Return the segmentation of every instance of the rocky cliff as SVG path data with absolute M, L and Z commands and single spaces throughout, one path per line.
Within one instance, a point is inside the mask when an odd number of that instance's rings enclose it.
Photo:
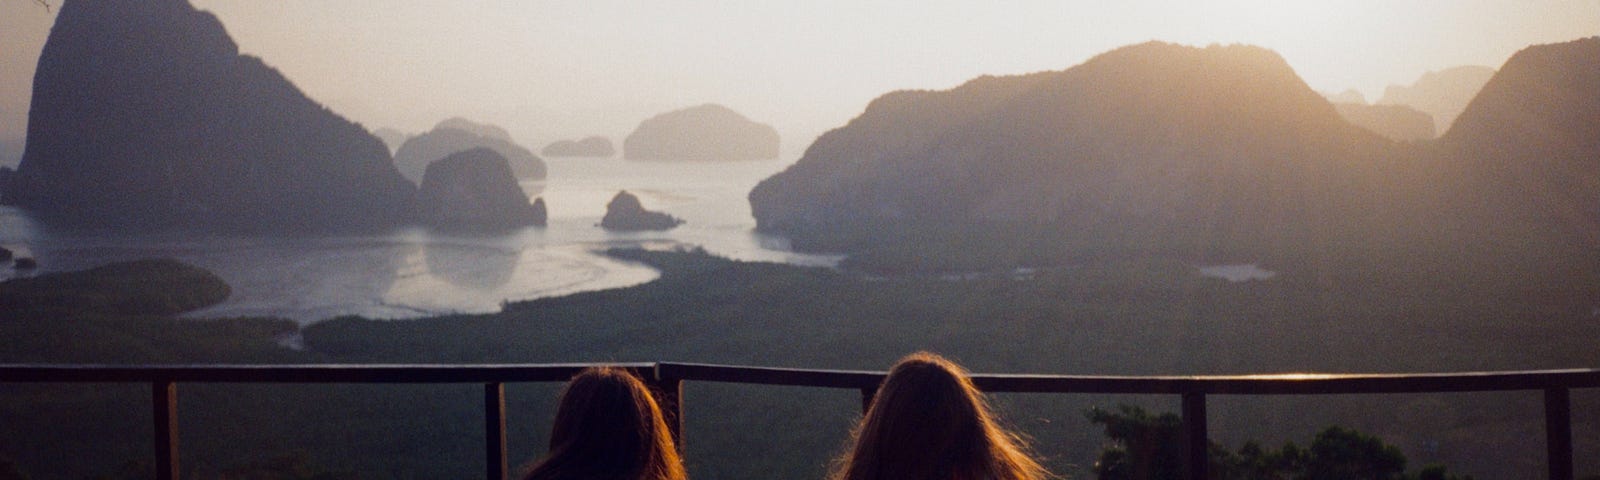
M 268 230 L 379 227 L 411 220 L 415 190 L 394 168 L 382 143 L 360 127 L 306 97 L 285 77 L 258 58 L 242 55 L 214 15 L 196 10 L 184 0 L 68 0 L 64 2 L 38 62 L 28 126 L 27 149 L 3 201 L 28 208 L 47 220 L 80 223 L 102 228 L 157 228 L 174 225 L 221 226 Z
M 433 227 L 457 229 L 502 229 L 545 224 L 545 218 L 542 201 L 537 207 L 530 204 L 526 195 L 518 185 L 507 160 L 494 150 L 487 148 L 476 148 L 452 154 L 427 166 L 420 189 L 418 202 L 419 216 L 424 223 Z
M 778 157 L 779 135 L 772 126 L 755 122 L 736 112 L 720 105 L 707 104 L 661 114 L 645 120 L 625 138 L 623 145 L 624 158 L 634 160 L 703 161 L 727 161 L 773 159 Z
M 419 182 L 427 165 L 454 153 L 481 147 L 493 149 L 508 161 L 517 179 L 543 179 L 547 174 L 547 168 L 543 160 L 527 149 L 511 141 L 509 135 L 499 127 L 474 123 L 460 118 L 452 118 L 441 122 L 428 132 L 406 139 L 396 150 L 394 161 L 400 172 L 408 178 Z
M 791 235 L 801 245 L 849 249 L 895 235 L 940 239 L 1005 226 L 1036 234 L 1042 230 L 1061 237 L 1039 236 L 1042 240 L 1085 248 L 1201 251 L 1222 248 L 1251 252 L 1280 251 L 1310 242 L 1335 242 L 1339 232 L 1356 232 L 1374 223 L 1395 224 L 1377 205 L 1390 200 L 1385 185 L 1405 176 L 1391 170 L 1395 145 L 1343 121 L 1330 103 L 1308 87 L 1276 53 L 1249 46 L 1190 47 L 1149 43 L 1113 50 L 1067 70 L 1006 77 L 981 77 L 949 91 L 896 92 L 878 98 L 846 126 L 823 134 L 794 166 L 760 183 L 749 196 L 759 229 Z

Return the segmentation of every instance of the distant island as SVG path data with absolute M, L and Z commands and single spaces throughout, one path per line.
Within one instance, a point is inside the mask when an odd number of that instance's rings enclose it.
M 602 136 L 592 136 L 577 140 L 559 140 L 548 145 L 541 150 L 540 154 L 549 157 L 584 157 L 607 158 L 615 156 L 615 149 L 610 139 Z
M 1442 133 L 1450 128 L 1472 100 L 1496 72 L 1493 68 L 1482 66 L 1461 66 L 1434 72 L 1427 72 L 1410 85 L 1389 85 L 1382 97 L 1373 103 L 1377 105 L 1405 105 L 1434 116 L 1437 131 Z
M 757 123 L 726 107 L 714 104 L 707 104 L 664 113 L 645 120 L 625 138 L 623 146 L 624 158 L 631 160 L 694 161 L 729 161 L 777 159 L 779 150 L 779 137 L 777 131 L 769 125 Z
M 419 183 L 428 164 L 454 153 L 481 147 L 493 149 L 508 161 L 515 176 L 520 179 L 543 179 L 547 174 L 547 167 L 543 160 L 524 147 L 513 142 L 505 130 L 496 126 L 476 123 L 462 118 L 451 118 L 442 121 L 428 132 L 405 139 L 394 155 L 394 163 L 405 177 Z
M 64 1 L 39 59 L 27 132 L 28 148 L 0 201 L 25 208 L 48 221 L 114 229 L 148 229 L 182 225 L 274 230 L 317 230 L 385 227 L 410 222 L 416 190 L 394 167 L 381 140 L 308 98 L 283 75 L 254 56 L 243 55 L 214 15 L 196 10 L 186 1 L 105 0 L 96 2 Z

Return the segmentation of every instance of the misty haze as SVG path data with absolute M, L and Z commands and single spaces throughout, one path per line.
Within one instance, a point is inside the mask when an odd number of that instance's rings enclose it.
M 563 380 L 398 381 L 215 379 L 196 374 L 166 387 L 141 373 L 84 381 L 117 366 L 494 365 L 531 369 L 617 363 L 652 390 L 689 478 L 840 478 L 891 392 L 835 370 L 881 372 L 912 352 L 934 352 L 975 373 L 974 386 L 1012 385 L 982 374 L 1108 377 L 1228 376 L 1306 395 L 1264 395 L 1252 390 L 1077 390 L 1034 386 L 986 393 L 1002 432 L 1018 432 L 1018 455 L 1063 478 L 1180 478 L 1199 467 L 1212 478 L 1600 478 L 1600 160 L 1600 1 L 1166 2 L 1162 1 L 890 4 L 827 1 L 784 4 L 476 1 L 0 0 L 0 316 L 0 478 L 463 478 L 496 473 L 494 404 L 502 404 L 507 478 L 550 457 Z M 1482 378 L 1400 393 L 1327 394 L 1314 382 L 1343 375 L 1525 372 L 1540 379 L 1482 390 Z M 179 453 L 164 458 L 162 390 L 176 393 Z M 47 364 L 83 371 L 43 380 L 32 370 Z M 743 366 L 806 370 L 750 373 Z

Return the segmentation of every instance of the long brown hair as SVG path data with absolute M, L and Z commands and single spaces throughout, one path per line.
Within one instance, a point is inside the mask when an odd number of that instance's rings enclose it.
M 853 449 L 836 462 L 831 480 L 1040 480 L 1053 477 L 1026 453 L 1023 440 L 997 425 L 986 401 L 961 367 L 935 354 L 920 351 L 903 358 L 892 368 L 855 432 Z
M 687 475 L 658 405 L 644 384 L 625 370 L 609 367 L 597 367 L 584 370 L 571 379 L 562 394 L 551 435 L 548 453 L 524 475 L 523 480 L 595 479 L 600 480 L 684 480 Z

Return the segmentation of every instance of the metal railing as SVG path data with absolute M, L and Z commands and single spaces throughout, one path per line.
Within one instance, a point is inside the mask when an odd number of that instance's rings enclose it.
M 1089 376 L 1001 374 L 972 374 L 973 383 L 987 392 L 1180 395 L 1187 478 L 1206 478 L 1207 458 L 1206 399 L 1208 395 L 1303 395 L 1543 391 L 1549 477 L 1554 480 L 1574 479 L 1570 393 L 1573 388 L 1600 388 L 1600 369 L 1430 374 L 1300 374 L 1221 376 Z M 223 383 L 484 384 L 486 479 L 502 480 L 507 474 L 505 383 L 563 382 L 584 368 L 601 364 L 541 364 L 537 365 L 267 365 L 230 366 L 0 365 L 0 383 L 149 383 L 152 388 L 157 479 L 179 478 L 177 383 Z M 863 410 L 869 405 L 886 372 L 774 368 L 664 362 L 609 364 L 631 370 L 655 389 L 671 430 L 682 446 L 683 405 L 682 386 L 685 381 L 852 389 L 860 391 Z

